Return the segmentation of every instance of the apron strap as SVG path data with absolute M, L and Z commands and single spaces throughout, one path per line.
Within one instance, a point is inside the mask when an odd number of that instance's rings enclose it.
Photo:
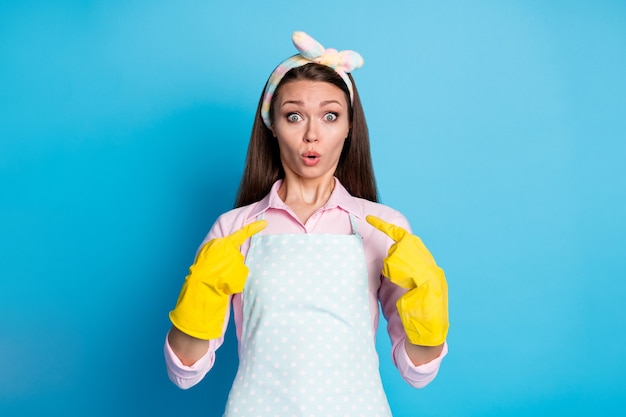
M 358 226 L 357 224 L 356 217 L 351 213 L 349 213 L 350 223 L 351 221 L 352 234 L 362 239 L 362 238 L 358 230 Z

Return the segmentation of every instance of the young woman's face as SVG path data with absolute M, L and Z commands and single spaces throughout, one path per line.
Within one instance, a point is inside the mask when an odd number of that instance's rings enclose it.
M 336 86 L 326 82 L 300 80 L 287 83 L 281 87 L 275 102 L 273 112 L 274 117 L 272 130 L 278 141 L 281 160 L 287 178 L 294 175 L 306 179 L 314 179 L 334 176 L 344 143 L 350 128 L 348 104 L 344 92 Z

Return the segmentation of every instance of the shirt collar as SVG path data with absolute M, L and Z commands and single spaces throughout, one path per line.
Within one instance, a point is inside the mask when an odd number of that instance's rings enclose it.
M 349 193 L 336 177 L 335 180 L 335 187 L 328 201 L 322 208 L 322 210 L 332 209 L 338 207 L 354 215 L 359 218 L 363 218 L 364 216 L 362 205 L 358 205 L 358 200 L 351 195 Z M 272 186 L 269 193 L 252 208 L 248 215 L 248 220 L 256 218 L 270 208 L 284 210 L 288 210 L 288 206 L 282 201 L 278 195 L 278 190 L 282 184 L 282 180 L 277 180 Z

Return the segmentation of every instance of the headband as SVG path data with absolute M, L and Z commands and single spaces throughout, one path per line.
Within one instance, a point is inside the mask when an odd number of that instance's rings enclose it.
M 309 63 L 315 63 L 327 66 L 333 69 L 344 81 L 349 91 L 351 103 L 353 102 L 353 89 L 352 84 L 347 74 L 359 68 L 363 65 L 364 61 L 359 53 L 349 50 L 340 51 L 330 48 L 326 49 L 318 42 L 306 33 L 297 31 L 293 33 L 292 38 L 293 43 L 300 53 L 290 57 L 277 66 L 269 78 L 263 95 L 263 99 L 261 107 L 261 115 L 265 125 L 271 129 L 270 108 L 273 95 L 278 85 L 286 73 L 291 69 L 305 65 Z

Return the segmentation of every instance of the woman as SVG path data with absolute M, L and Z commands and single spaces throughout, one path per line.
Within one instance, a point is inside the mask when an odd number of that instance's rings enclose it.
M 427 385 L 436 375 L 447 350 L 447 287 L 444 275 L 420 240 L 409 232 L 408 222 L 399 212 L 378 203 L 367 129 L 359 97 L 350 72 L 364 64 L 357 52 L 327 49 L 302 32 L 296 32 L 292 38 L 300 54 L 288 58 L 271 74 L 259 104 L 249 146 L 246 165 L 235 208 L 218 219 L 205 239 L 170 317 L 173 324 L 164 346 L 169 378 L 184 389 L 199 382 L 213 365 L 216 350 L 221 344 L 232 304 L 241 359 L 226 409 L 226 416 L 333 415 L 391 416 L 380 378 L 375 343 L 379 301 L 387 320 L 394 362 L 406 382 L 418 388 Z

